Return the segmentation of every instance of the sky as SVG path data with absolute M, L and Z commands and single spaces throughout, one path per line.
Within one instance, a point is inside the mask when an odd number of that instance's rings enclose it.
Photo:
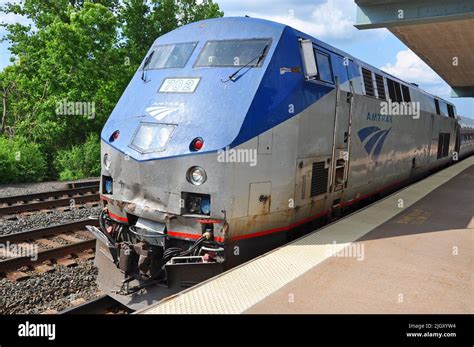
M 455 104 L 459 115 L 474 118 L 474 98 L 450 98 L 451 88 L 430 68 L 407 47 L 386 29 L 373 29 L 360 31 L 353 26 L 356 21 L 356 6 L 353 0 L 215 0 L 227 16 L 249 16 L 271 20 L 286 24 L 311 35 L 368 63 L 406 81 L 415 83 L 428 92 L 448 100 Z M 0 43 L 0 70 L 10 63 L 9 60 L 8 43 Z M 0 22 L 14 23 L 19 21 L 24 23 L 25 19 L 15 15 L 0 14 Z M 0 29 L 0 38 L 6 33 Z M 0 6 L 7 1 L 0 0 Z

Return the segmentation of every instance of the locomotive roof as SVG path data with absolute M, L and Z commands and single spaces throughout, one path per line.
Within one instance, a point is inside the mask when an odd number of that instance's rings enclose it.
M 469 128 L 474 129 L 474 119 L 464 117 L 460 116 L 458 116 L 459 118 L 459 124 L 464 128 Z
M 443 101 L 451 105 L 455 106 L 450 102 L 442 98 L 429 93 L 415 85 L 390 74 L 371 65 L 353 56 L 310 35 L 296 29 L 288 25 L 264 19 L 248 17 L 223 17 L 221 18 L 214 18 L 192 23 L 174 30 L 172 33 L 176 34 L 181 30 L 186 31 L 194 26 L 198 27 L 208 22 L 219 21 L 225 21 L 235 25 L 240 37 L 243 32 L 253 33 L 257 38 L 260 32 L 256 30 L 251 30 L 247 29 L 254 25 L 261 28 L 266 27 L 275 33 L 278 33 L 282 34 L 285 29 L 293 30 L 295 34 L 302 37 L 311 39 L 316 44 L 334 53 L 351 59 L 358 63 L 359 65 L 369 69 L 376 73 L 387 77 L 429 96 Z M 160 39 L 165 38 L 169 34 L 164 34 Z

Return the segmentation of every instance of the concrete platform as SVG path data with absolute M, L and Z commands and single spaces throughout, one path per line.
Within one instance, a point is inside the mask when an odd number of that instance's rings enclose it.
M 474 313 L 474 156 L 400 191 L 366 208 L 293 242 L 139 312 L 148 314 L 163 313 L 406 313 Z

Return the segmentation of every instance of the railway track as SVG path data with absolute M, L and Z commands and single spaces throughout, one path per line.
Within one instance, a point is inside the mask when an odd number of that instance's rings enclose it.
M 67 184 L 68 188 L 74 188 L 87 187 L 94 186 L 98 187 L 100 182 L 100 180 L 96 179 L 92 180 L 75 182 L 71 182 Z
M 99 201 L 99 185 L 98 181 L 90 182 L 84 186 L 77 182 L 81 186 L 75 186 L 71 188 L 59 190 L 38 193 L 14 196 L 0 198 L 0 216 L 8 215 L 30 211 L 33 211 L 71 205 L 72 204 L 79 204 Z
M 67 266 L 72 266 L 77 264 L 77 259 L 89 259 L 94 257 L 95 239 L 86 229 L 86 225 L 98 225 L 97 219 L 86 219 L 80 221 L 43 228 L 12 234 L 0 236 L 0 272 L 6 277 L 12 280 L 19 280 L 30 277 L 23 270 L 25 267 L 41 272 L 53 271 L 55 263 Z
M 78 305 L 59 312 L 59 314 L 128 314 L 133 312 L 133 311 L 107 295 L 103 295 L 94 299 Z

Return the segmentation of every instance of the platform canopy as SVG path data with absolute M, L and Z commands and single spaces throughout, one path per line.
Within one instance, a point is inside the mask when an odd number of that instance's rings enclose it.
M 354 0 L 358 7 L 357 14 L 357 22 L 355 26 L 359 29 L 382 28 L 387 28 L 436 72 L 452 87 L 452 97 L 474 97 L 474 0 Z

